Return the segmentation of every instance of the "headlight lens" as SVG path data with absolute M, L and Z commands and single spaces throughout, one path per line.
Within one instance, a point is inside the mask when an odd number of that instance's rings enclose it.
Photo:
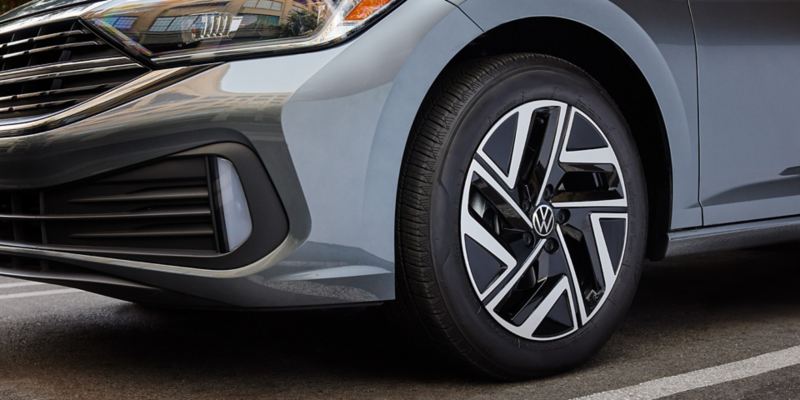
M 137 0 L 113 0 L 92 11 L 85 18 L 90 24 L 109 37 L 156 63 L 195 61 L 205 62 L 221 58 L 243 56 L 255 53 L 296 50 L 335 44 L 357 32 L 401 0 Z

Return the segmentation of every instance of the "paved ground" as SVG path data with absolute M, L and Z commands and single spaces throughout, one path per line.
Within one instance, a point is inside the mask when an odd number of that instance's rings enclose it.
M 83 292 L 57 292 L 31 297 L 16 296 L 60 289 L 46 285 L 17 286 L 18 281 L 0 278 L 0 399 L 196 399 L 349 398 L 562 399 L 583 396 L 742 360 L 800 345 L 800 250 L 776 248 L 723 254 L 648 267 L 633 311 L 621 330 L 594 360 L 577 371 L 544 380 L 514 384 L 483 383 L 452 366 L 417 356 L 403 336 L 394 331 L 376 310 L 269 313 L 185 313 L 153 311 Z M 800 366 L 791 366 L 758 375 L 676 394 L 669 398 L 770 399 L 797 398 L 800 394 Z

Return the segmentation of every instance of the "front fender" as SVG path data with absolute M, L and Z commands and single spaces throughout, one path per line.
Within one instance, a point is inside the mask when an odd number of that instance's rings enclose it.
M 576 22 L 597 31 L 615 43 L 636 65 L 648 82 L 660 108 L 666 128 L 672 166 L 673 188 L 671 229 L 694 227 L 702 225 L 702 212 L 699 202 L 698 188 L 699 178 L 696 55 L 689 10 L 686 2 L 664 2 L 644 0 L 591 1 L 585 0 L 465 0 L 458 6 L 484 30 L 488 31 L 507 23 L 521 19 L 541 17 L 557 18 Z M 549 38 L 532 38 L 529 40 L 552 40 Z

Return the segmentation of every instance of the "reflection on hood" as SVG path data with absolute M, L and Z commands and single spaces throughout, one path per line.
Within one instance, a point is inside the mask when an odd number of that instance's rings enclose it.
M 0 17 L 1 22 L 44 11 L 59 8 L 85 3 L 89 3 L 98 0 L 0 0 L 0 12 L 7 12 Z M 17 7 L 10 11 L 11 7 Z

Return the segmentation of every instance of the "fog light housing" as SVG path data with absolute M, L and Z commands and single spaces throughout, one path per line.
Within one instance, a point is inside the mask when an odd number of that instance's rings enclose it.
M 229 252 L 234 251 L 250 237 L 253 227 L 250 211 L 240 178 L 232 162 L 223 158 L 218 158 L 216 163 L 217 167 L 217 185 L 219 204 L 220 219 L 226 250 Z

